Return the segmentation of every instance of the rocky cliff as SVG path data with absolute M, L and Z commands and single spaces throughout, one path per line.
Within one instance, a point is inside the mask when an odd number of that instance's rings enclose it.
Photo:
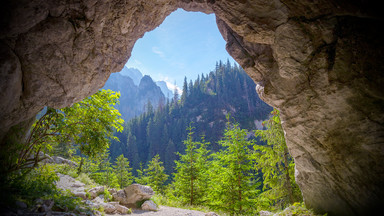
M 120 71 L 120 73 L 113 73 L 109 78 L 103 88 L 104 89 L 110 89 L 114 91 L 119 91 L 121 95 L 119 99 L 120 104 L 115 105 L 122 115 L 121 117 L 126 121 L 130 120 L 132 118 L 141 114 L 146 110 L 142 109 L 147 105 L 149 100 L 155 110 L 159 105 L 159 103 L 165 103 L 165 97 L 162 92 L 160 88 L 156 84 L 149 76 L 144 76 L 139 82 L 139 86 L 135 85 L 133 80 L 129 77 L 122 75 Z
M 307 204 L 320 212 L 342 215 L 366 214 L 383 204 L 384 154 L 384 115 L 382 111 L 384 102 L 383 79 L 383 34 L 378 31 L 382 25 L 379 8 L 374 2 L 334 0 L 303 1 L 289 0 L 164 0 L 153 1 L 143 0 L 124 1 L 120 0 L 99 1 L 95 0 L 5 0 L 0 3 L 0 88 L 0 132 L 1 148 L 8 148 L 10 139 L 23 128 L 28 128 L 30 120 L 44 105 L 58 108 L 70 105 L 95 92 L 104 85 L 111 72 L 120 71 L 129 57 L 135 41 L 160 24 L 166 16 L 178 8 L 216 14 L 218 27 L 227 43 L 227 50 L 256 83 L 259 95 L 268 103 L 281 110 L 289 151 L 295 158 L 297 179 Z

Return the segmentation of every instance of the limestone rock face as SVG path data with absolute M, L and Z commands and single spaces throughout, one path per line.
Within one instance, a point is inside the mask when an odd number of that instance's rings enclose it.
M 40 0 L 8 0 L 0 2 L 0 132 L 1 148 L 9 148 L 8 138 L 31 125 L 31 118 L 45 106 L 59 108 L 70 105 L 95 92 L 102 87 L 111 73 L 121 70 L 128 59 L 135 41 L 160 24 L 170 13 L 178 8 L 216 14 L 218 27 L 227 43 L 226 49 L 258 84 L 256 89 L 263 100 L 280 110 L 289 150 L 296 162 L 296 176 L 306 203 L 317 211 L 340 215 L 368 214 L 375 211 L 383 201 L 384 157 L 384 93 L 383 34 L 377 31 L 382 26 L 381 7 L 372 2 L 358 1 L 330 0 L 308 1 L 284 0 L 162 0 L 155 1 L 139 0 L 124 1 L 116 0 L 105 1 L 87 0 L 72 1 L 60 0 L 45 1 Z

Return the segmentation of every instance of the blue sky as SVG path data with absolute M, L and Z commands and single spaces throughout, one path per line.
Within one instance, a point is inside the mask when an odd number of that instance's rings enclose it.
M 235 62 L 225 49 L 225 42 L 220 33 L 217 27 L 214 13 L 209 15 L 199 12 L 187 12 L 181 9 L 178 9 L 166 18 L 162 24 L 151 32 L 147 32 L 143 37 L 137 41 L 132 51 L 131 57 L 126 64 L 127 68 L 131 67 L 139 69 L 143 74 L 151 76 L 156 82 L 162 80 L 167 82 L 169 88 L 176 82 L 177 86 L 182 86 L 185 75 L 189 79 L 195 80 L 199 74 L 206 74 L 214 69 L 216 61 L 229 59 L 231 63 Z

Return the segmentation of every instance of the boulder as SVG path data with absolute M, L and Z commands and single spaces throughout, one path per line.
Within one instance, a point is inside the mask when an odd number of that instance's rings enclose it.
M 73 194 L 74 196 L 79 197 L 85 200 L 87 199 L 87 197 L 86 192 L 82 191 L 74 191 Z
M 260 211 L 259 214 L 261 216 L 269 216 L 273 215 L 273 213 L 268 211 Z
M 114 200 L 120 202 L 121 204 L 125 204 L 126 195 L 124 191 L 125 190 L 120 190 L 118 191 L 114 192 L 116 193 L 112 193 L 112 196 Z
M 104 212 L 109 214 L 117 212 L 116 211 L 116 210 L 115 206 L 109 203 L 105 203 L 103 199 L 99 197 L 96 197 L 96 198 L 92 200 L 92 201 L 94 205 L 94 207 L 98 208 L 98 207 L 102 206 L 104 210 Z
M 116 209 L 117 212 L 121 214 L 126 214 L 130 213 L 130 209 L 126 207 L 121 205 L 117 202 L 109 202 L 109 204 L 113 205 Z
M 57 156 L 52 156 L 52 160 L 57 164 L 67 164 L 71 166 L 78 166 L 78 164 L 77 163 L 67 159 Z
M 86 194 L 84 190 L 84 186 L 86 186 L 81 182 L 76 180 L 70 176 L 57 173 L 60 179 L 56 183 L 57 188 L 59 188 L 63 190 L 69 190 L 76 196 L 85 199 L 87 198 Z
M 219 216 L 217 213 L 213 212 L 209 212 L 204 215 L 206 216 Z
M 111 195 L 118 192 L 117 191 L 115 188 L 111 188 L 109 189 L 108 190 L 108 191 Z
M 17 200 L 15 203 L 15 204 L 18 208 L 25 209 L 27 208 L 27 204 L 21 201 Z
M 157 210 L 157 206 L 152 200 L 148 200 L 144 202 L 141 206 L 142 210 L 151 211 L 157 211 L 158 209 Z
M 102 186 L 97 186 L 99 187 L 95 187 L 88 190 L 89 195 L 90 193 L 91 199 L 92 199 L 96 198 L 99 194 L 104 192 L 104 187 Z
M 150 199 L 154 194 L 154 192 L 152 188 L 151 187 L 138 184 L 132 184 L 124 189 L 124 190 L 126 197 L 123 204 L 134 204 L 139 201 L 146 200 Z

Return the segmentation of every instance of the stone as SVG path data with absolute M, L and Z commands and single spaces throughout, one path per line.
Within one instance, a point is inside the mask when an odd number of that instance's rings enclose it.
M 126 197 L 122 204 L 134 204 L 138 202 L 138 201 L 147 200 L 151 198 L 154 194 L 154 193 L 153 189 L 149 186 L 146 186 L 138 184 L 133 184 L 125 188 L 124 189 L 124 190 Z
M 121 205 L 117 202 L 109 202 L 109 204 L 113 205 L 116 209 L 117 212 L 121 214 L 127 214 L 131 212 L 129 208 L 126 207 Z
M 99 194 L 104 192 L 104 186 L 97 186 L 99 187 L 95 187 L 88 190 L 89 195 L 90 193 L 91 199 L 92 199 L 96 198 Z
M 126 195 L 124 190 L 119 190 L 112 194 L 113 200 L 115 200 L 123 204 L 127 204 L 125 203 Z
M 316 1 L 245 0 L 199 1 L 171 0 L 151 1 L 134 0 L 130 1 L 103 1 L 85 0 L 74 3 L 66 1 L 16 0 L 0 2 L 0 102 L 0 149 L 12 149 L 10 138 L 15 137 L 20 140 L 24 138 L 33 122 L 36 114 L 45 106 L 60 108 L 71 105 L 94 93 L 103 86 L 110 74 L 121 70 L 129 58 L 135 42 L 147 32 L 153 30 L 172 12 L 178 8 L 207 13 L 215 13 L 219 30 L 227 43 L 226 49 L 257 84 L 257 92 L 264 101 L 280 110 L 288 148 L 296 163 L 296 180 L 300 187 L 306 204 L 320 213 L 339 215 L 359 215 L 374 214 L 384 201 L 383 167 L 384 153 L 383 75 L 383 32 L 377 31 L 382 25 L 382 13 L 378 2 L 320 0 Z M 7 166 L 0 166 L 1 173 Z
M 149 200 L 145 201 L 141 206 L 142 211 L 143 210 L 150 211 L 157 211 L 158 209 L 156 204 L 151 200 Z
M 274 213 L 267 211 L 260 211 L 259 214 L 261 216 L 270 216 L 274 214 Z
M 61 174 L 62 173 L 57 173 L 60 179 L 55 183 L 57 187 L 58 188 L 64 190 L 70 190 L 75 196 L 80 197 L 83 199 L 87 199 L 87 196 L 84 189 L 85 184 L 75 179 L 70 176 Z
M 25 209 L 27 208 L 27 204 L 21 201 L 17 200 L 15 203 L 15 204 L 18 208 Z
M 73 195 L 77 197 L 79 197 L 85 200 L 86 198 L 87 200 L 87 196 L 86 192 L 80 191 L 76 191 L 72 193 L 74 194 Z
M 104 202 L 104 199 L 100 198 L 101 197 L 96 197 L 96 198 L 92 200 L 92 202 L 97 209 L 100 206 L 102 206 L 104 210 L 105 213 L 110 214 L 115 213 L 116 211 L 116 207 L 114 205 L 107 203 Z
M 56 156 L 52 156 L 54 157 L 51 157 L 55 163 L 60 164 L 67 164 L 71 166 L 74 166 L 75 167 L 79 165 L 77 163 L 70 160 L 66 159 L 62 157 Z
M 217 213 L 213 212 L 209 212 L 204 215 L 206 216 L 219 216 Z
M 117 191 L 115 188 L 111 188 L 109 189 L 108 190 L 108 191 L 111 195 L 118 192 Z
M 84 183 L 80 182 L 76 182 L 72 184 L 72 187 L 83 187 L 86 185 Z

